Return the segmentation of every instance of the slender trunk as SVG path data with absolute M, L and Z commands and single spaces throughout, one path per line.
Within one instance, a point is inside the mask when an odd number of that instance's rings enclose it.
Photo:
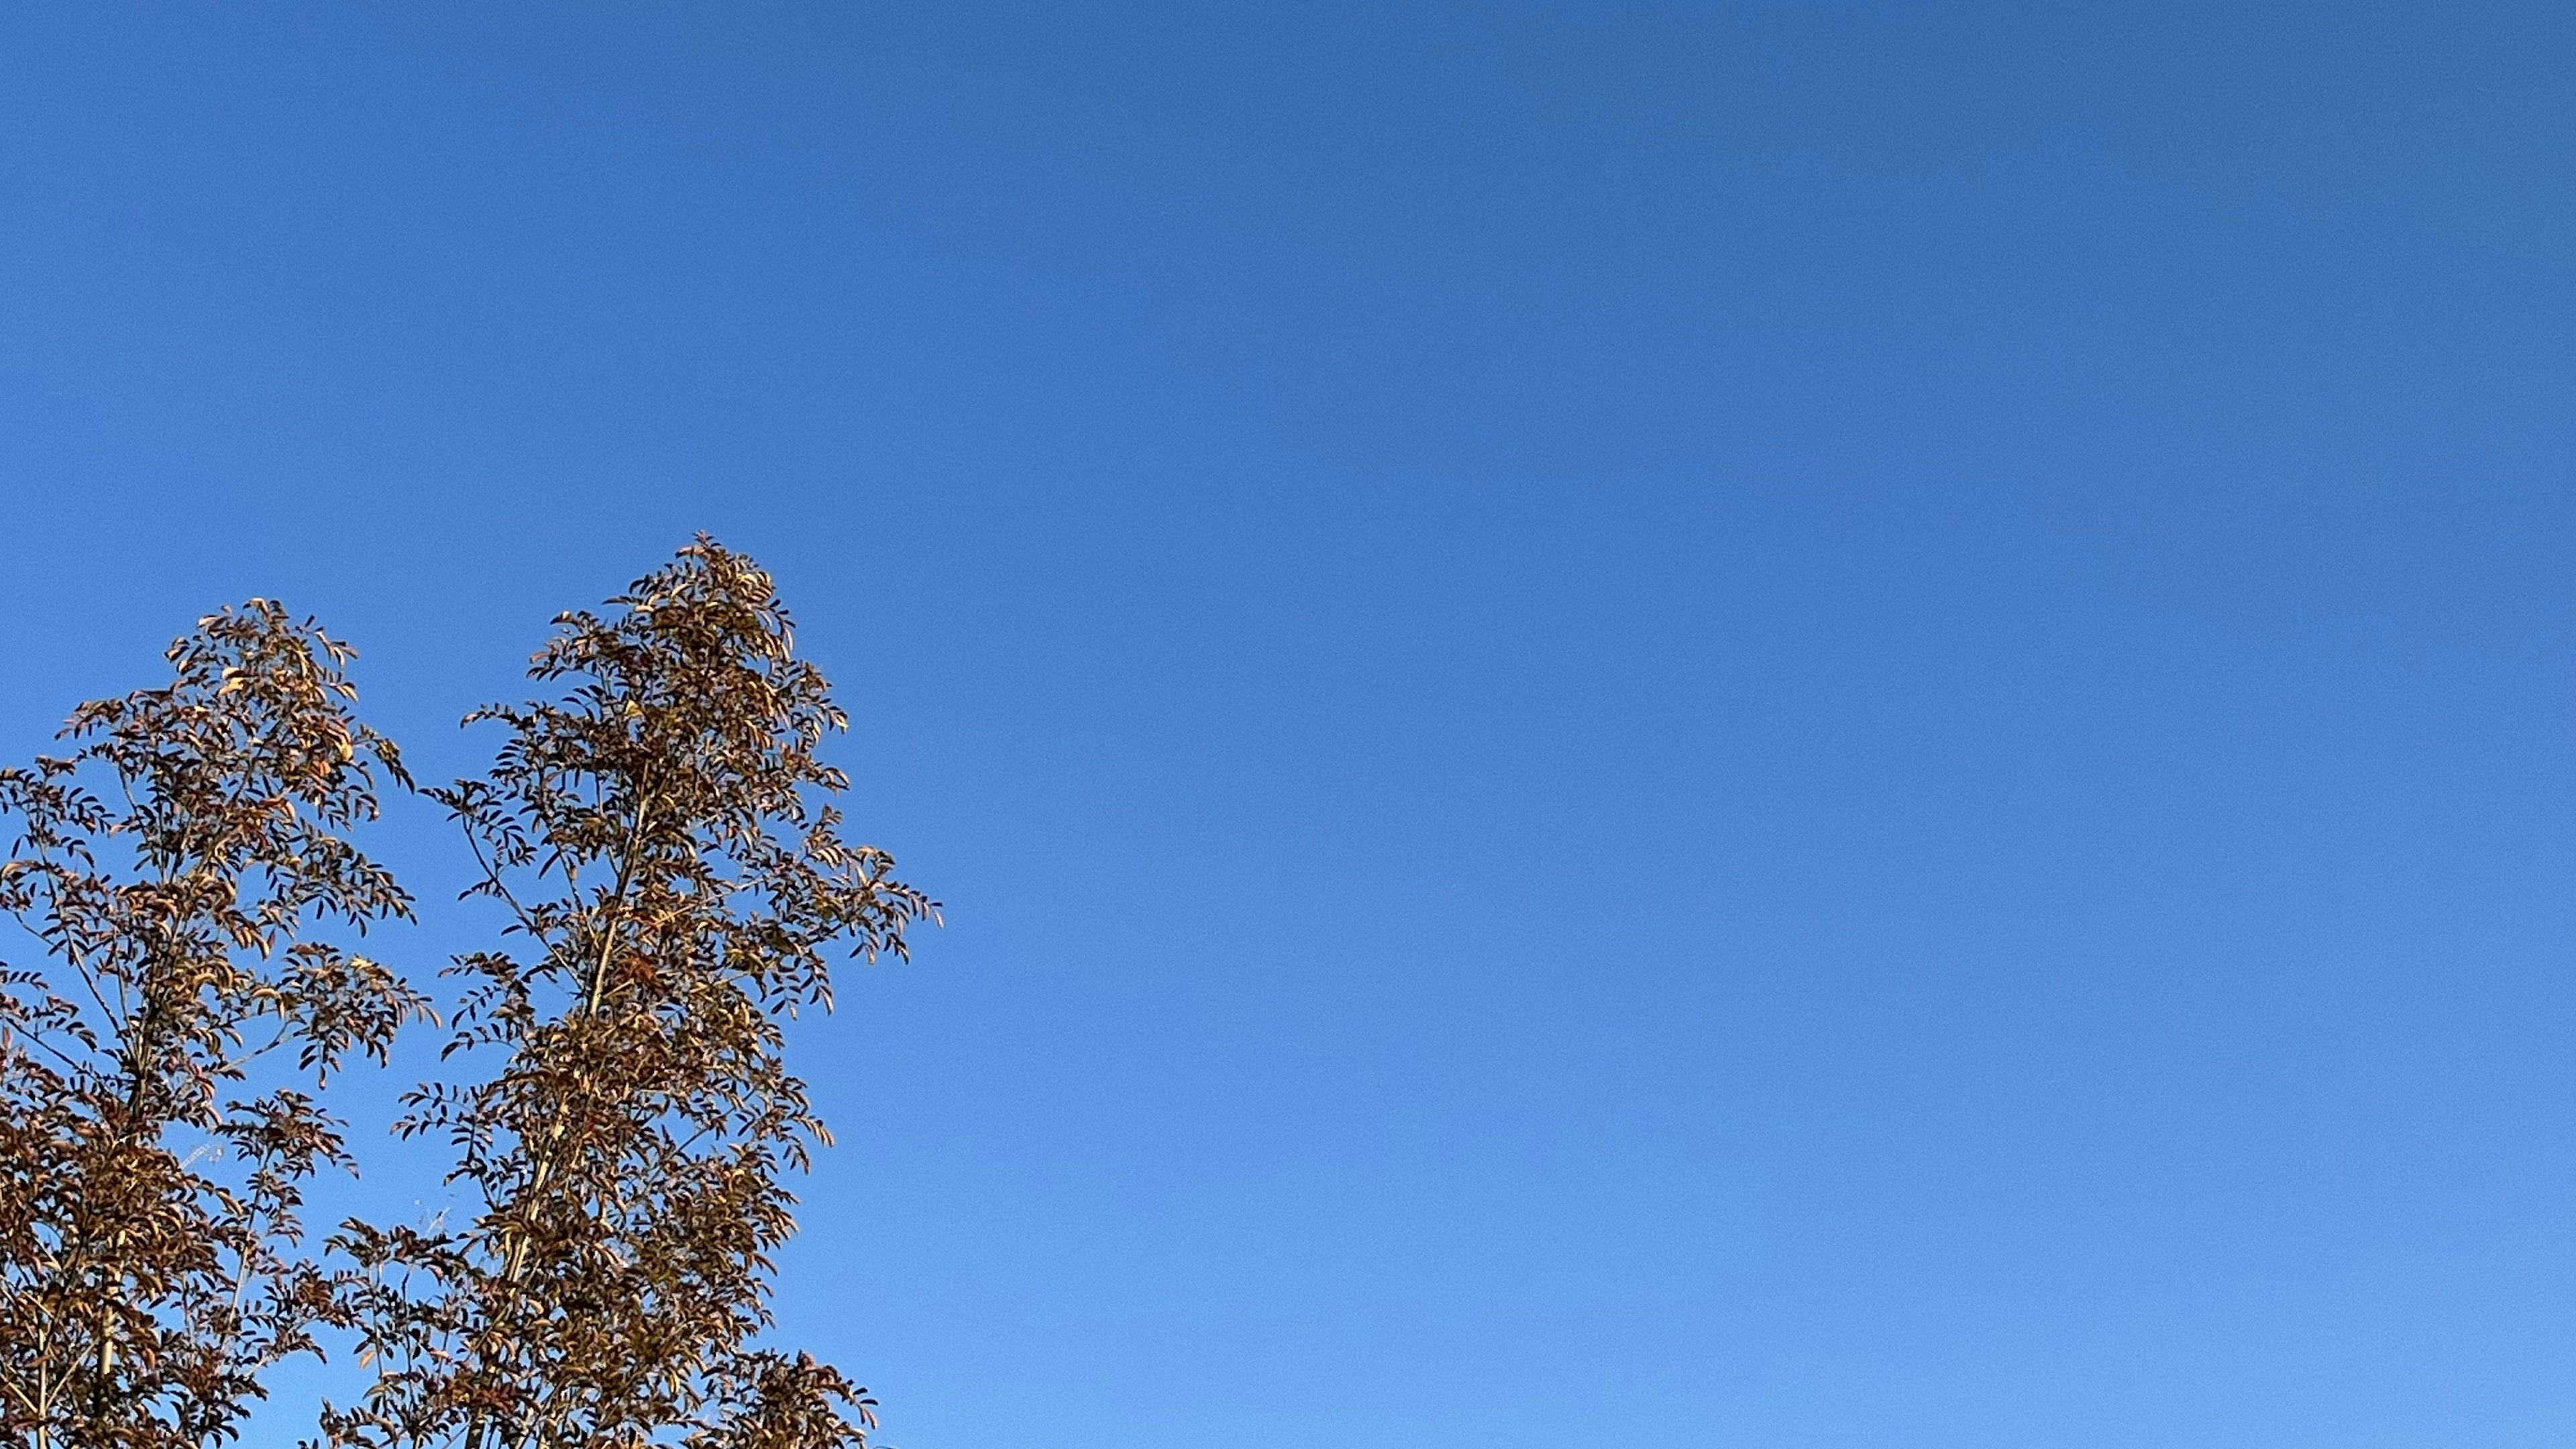
M 147 954 L 141 982 L 142 1002 L 125 1049 L 127 1084 L 124 1111 L 104 1145 L 111 1154 L 123 1156 L 144 1138 L 140 1124 L 151 1079 L 153 1042 L 162 1003 L 154 990 L 156 973 L 150 967 L 155 959 L 165 963 L 176 955 L 176 931 L 165 915 L 159 923 L 162 938 L 158 952 Z M 129 1231 L 121 1225 L 110 1234 L 106 1255 L 99 1267 L 98 1370 L 90 1399 L 93 1423 L 105 1417 L 115 1365 L 115 1310 L 123 1295 L 124 1274 L 120 1266 Z M 157 885 L 165 899 L 182 873 L 166 858 L 159 864 Z
M 610 912 L 604 922 L 599 952 L 591 967 L 583 1001 L 577 1009 L 583 1015 L 595 1014 L 600 1008 L 622 921 L 615 911 L 623 907 L 635 871 L 642 833 L 648 819 L 651 796 L 640 795 L 612 890 L 604 906 Z M 547 1134 L 535 1153 L 529 1184 L 523 1200 L 532 1203 L 552 1182 L 555 1155 L 568 1128 L 560 1106 Z M 501 1280 L 504 1287 L 515 1287 L 525 1270 L 528 1246 L 526 1233 L 515 1236 L 505 1256 Z M 482 1449 L 487 1420 L 479 1409 L 469 1415 L 463 1449 Z M 525 1442 L 525 1429 L 511 1443 L 513 1449 Z
M 129 1233 L 120 1225 L 109 1236 L 106 1254 L 100 1262 L 97 1318 L 98 1366 L 91 1394 L 90 1414 L 94 1422 L 106 1416 L 115 1366 L 115 1311 L 123 1291 L 123 1274 L 119 1266 Z M 138 1127 L 149 1084 L 149 1059 L 157 1006 L 147 977 L 144 1003 L 126 1052 L 128 1080 L 124 1111 L 104 1145 L 109 1153 L 122 1156 L 143 1136 Z

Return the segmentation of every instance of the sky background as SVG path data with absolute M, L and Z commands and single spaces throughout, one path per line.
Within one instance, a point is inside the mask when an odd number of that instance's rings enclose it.
M 811 1179 L 778 1299 L 783 1332 L 876 1388 L 902 1449 L 1490 1446 L 2563 1445 L 2576 1439 L 2576 170 L 2576 13 L 2563 6 L 1954 6 L 352 5 L 16 6 L 0 22 L 0 488 L 8 522 L 0 756 L 31 755 L 74 701 L 152 682 L 160 645 L 218 602 L 271 594 L 357 642 L 367 711 L 432 779 L 478 768 L 463 710 L 508 695 L 553 612 L 602 599 L 703 528 L 770 566 L 851 713 L 856 825 L 948 906 L 912 963 L 849 970 L 839 1015 L 795 1040 L 841 1143 Z M 376 840 L 429 904 L 385 950 L 421 974 L 492 933 L 435 809 L 405 801 Z M 435 1162 L 374 1137 L 397 1074 L 354 1083 L 369 1177 L 332 1197 L 392 1215 L 436 1209 Z M 322 1376 L 296 1374 L 252 1440 L 287 1443 Z

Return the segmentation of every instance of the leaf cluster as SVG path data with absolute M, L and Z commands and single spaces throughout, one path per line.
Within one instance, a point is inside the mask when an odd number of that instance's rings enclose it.
M 0 966 L 0 1444 L 113 1446 L 211 1443 L 234 1435 L 268 1365 L 313 1345 L 316 1326 L 349 1322 L 348 1272 L 328 1272 L 301 1250 L 302 1185 L 321 1163 L 348 1163 L 337 1125 L 311 1094 L 288 1084 L 248 1089 L 253 1063 L 279 1053 L 317 1086 L 353 1054 L 382 1061 L 397 1029 L 426 1007 L 387 967 L 315 932 L 410 915 L 409 896 L 344 837 L 377 813 L 377 778 L 408 786 L 394 746 L 352 719 L 347 647 L 265 599 L 206 617 L 168 651 L 171 684 L 81 706 L 62 733 L 69 750 L 0 771 L 0 817 L 10 835 L 0 870 L 0 906 L 55 967 Z
M 843 839 L 830 797 L 848 786 L 815 748 L 847 723 L 812 664 L 794 656 L 791 624 L 766 573 L 704 538 L 615 600 L 613 615 L 565 614 L 530 671 L 554 696 L 475 712 L 504 736 L 488 774 L 434 791 L 473 841 L 483 871 L 471 890 L 507 912 L 504 948 L 458 957 L 464 991 L 448 1056 L 498 1050 L 495 1073 L 418 1089 L 398 1130 L 444 1139 L 480 1212 L 453 1230 L 348 1224 L 336 1241 L 371 1277 L 361 1293 L 364 1352 L 385 1367 L 365 1400 L 325 1415 L 333 1445 L 599 1446 L 678 1442 L 708 1447 L 860 1444 L 873 1403 L 831 1369 L 753 1346 L 767 1323 L 773 1255 L 794 1228 L 783 1177 L 829 1136 L 784 1061 L 781 1018 L 830 1001 L 829 955 L 904 953 L 906 927 L 936 913 L 936 903 L 893 878 L 890 855 Z
M 833 958 L 906 953 L 906 930 L 939 912 L 877 847 L 844 841 L 834 800 L 849 784 L 816 750 L 846 724 L 762 570 L 704 536 L 599 611 L 565 614 L 529 669 L 541 697 L 470 714 L 500 736 L 488 771 L 428 792 L 460 825 L 478 866 L 468 895 L 496 906 L 502 928 L 490 948 L 461 954 L 442 1076 L 409 1093 L 396 1131 L 449 1149 L 455 1221 L 382 1225 L 353 1220 L 312 1250 L 300 1219 L 312 1175 L 353 1161 L 323 1097 L 343 1066 L 385 1059 L 400 1028 L 435 1015 L 414 987 L 351 944 L 372 925 L 412 916 L 411 898 L 349 839 L 378 815 L 378 787 L 414 789 L 392 744 L 355 720 L 349 648 L 265 599 L 209 616 L 170 649 L 171 683 L 79 708 L 57 753 L 0 773 L 0 903 L 34 956 L 0 964 L 0 1449 L 192 1449 L 237 1437 L 271 1367 L 338 1334 L 354 1340 L 373 1381 L 352 1404 L 324 1404 L 318 1442 L 353 1449 L 865 1448 L 876 1402 L 832 1367 L 764 1343 L 776 1253 L 795 1228 L 785 1177 L 830 1137 L 785 1061 L 784 1020 L 830 1002 Z

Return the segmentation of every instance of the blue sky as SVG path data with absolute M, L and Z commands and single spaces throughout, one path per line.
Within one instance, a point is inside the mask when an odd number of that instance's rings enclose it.
M 576 6 L 22 8 L 0 21 L 0 474 L 12 526 L 0 742 L 25 756 L 76 699 L 148 682 L 160 643 L 220 601 L 278 595 L 358 642 L 368 710 L 433 778 L 476 767 L 463 710 L 504 694 L 554 611 L 598 600 L 703 528 L 772 567 L 851 712 L 857 824 L 949 906 L 913 964 L 857 969 L 796 1046 L 843 1143 L 811 1178 L 781 1328 L 877 1388 L 903 1449 L 1348 1445 L 2551 1445 L 2576 1440 L 2576 755 L 2576 295 L 2571 13 L 2559 7 Z M 434 908 L 387 949 L 420 971 L 489 937 L 435 811 L 406 803 L 378 840 Z M 367 1208 L 428 1211 L 427 1161 L 368 1138 Z M 303 1375 L 261 1432 L 291 1437 Z M 369 1131 L 399 1073 L 354 1098 Z

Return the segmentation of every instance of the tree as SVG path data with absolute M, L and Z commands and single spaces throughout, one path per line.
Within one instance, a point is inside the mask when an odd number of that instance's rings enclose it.
M 176 676 L 167 686 L 82 705 L 63 732 L 71 751 L 0 771 L 0 814 L 14 831 L 0 873 L 0 901 L 52 968 L 0 965 L 0 1445 L 176 1449 L 234 1438 L 267 1366 L 314 1346 L 313 1328 L 347 1318 L 339 1280 L 303 1254 L 298 1214 L 304 1184 L 320 1163 L 348 1164 L 336 1123 L 296 1086 L 251 1090 L 254 1064 L 283 1050 L 317 1086 L 353 1053 L 378 1058 L 422 1000 L 385 966 L 309 934 L 324 921 L 354 929 L 410 912 L 402 889 L 343 836 L 377 814 L 375 771 L 407 784 L 393 746 L 351 718 L 350 649 L 266 600 L 209 616 L 167 652 Z
M 783 1173 L 829 1137 L 784 1062 L 781 1017 L 829 1003 L 828 951 L 904 954 L 906 927 L 936 914 L 936 903 L 894 879 L 889 854 L 838 837 L 843 774 L 816 759 L 818 743 L 847 724 L 816 669 L 793 654 L 791 624 L 766 573 L 704 537 L 612 601 L 613 615 L 565 614 L 529 671 L 560 697 L 470 714 L 505 731 L 487 774 L 436 792 L 472 841 L 483 872 L 471 891 L 505 910 L 504 948 L 461 955 L 451 969 L 468 983 L 449 1053 L 499 1048 L 498 1072 L 479 1083 L 432 1082 L 412 1095 L 401 1131 L 445 1138 L 475 1205 L 470 1225 L 381 1228 L 352 1220 L 336 1241 L 366 1270 L 361 1342 L 379 1377 L 358 1404 L 324 1412 L 328 1442 L 381 1448 L 461 1441 L 469 1449 L 540 1449 L 681 1442 L 705 1449 L 804 1449 L 863 1445 L 874 1402 L 832 1368 L 754 1344 L 769 1321 L 771 1255 L 794 1229 Z

